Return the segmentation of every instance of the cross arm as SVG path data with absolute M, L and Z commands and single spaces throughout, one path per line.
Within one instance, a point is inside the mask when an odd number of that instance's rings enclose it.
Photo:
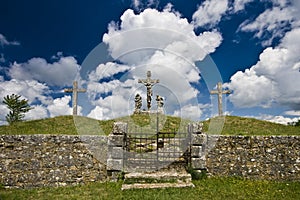
M 230 90 L 227 90 L 223 91 L 223 94 L 231 94 L 231 91 Z
M 210 90 L 210 94 L 219 94 L 219 92 L 215 90 L 211 91 Z
M 158 80 L 151 80 L 150 82 L 154 84 L 157 83 L 161 82 L 157 79 Z
M 73 89 L 69 88 L 63 90 L 65 91 L 63 92 L 68 93 L 72 93 L 73 91 Z
M 86 89 L 78 89 L 77 92 L 84 93 L 86 92 Z

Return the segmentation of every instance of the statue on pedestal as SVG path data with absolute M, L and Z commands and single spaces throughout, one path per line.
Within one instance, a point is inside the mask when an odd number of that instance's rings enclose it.
M 157 107 L 157 111 L 159 112 L 163 112 L 163 110 L 164 102 L 163 97 L 159 96 L 161 95 L 156 95 Z
M 140 113 L 140 112 L 142 105 L 142 96 L 141 98 L 140 94 L 136 94 L 135 99 L 135 109 L 134 113 Z

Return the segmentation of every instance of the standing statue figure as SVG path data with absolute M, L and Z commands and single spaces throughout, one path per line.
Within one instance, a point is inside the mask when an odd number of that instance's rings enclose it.
M 163 97 L 162 97 L 159 95 L 156 96 L 157 106 L 157 112 L 163 114 L 163 110 L 164 102 Z
M 160 108 L 162 108 L 164 106 L 164 102 L 163 97 L 162 97 L 159 95 L 157 95 L 156 99 L 157 103 L 157 107 Z
M 134 113 L 139 113 L 142 106 L 142 96 L 141 98 L 140 94 L 136 94 L 135 99 L 135 109 Z
M 152 92 L 152 86 L 156 84 L 157 83 L 159 83 L 159 80 L 157 79 L 151 79 L 151 71 L 147 71 L 147 79 L 140 79 L 139 78 L 138 83 L 141 83 L 145 85 L 147 89 L 147 106 L 149 112 L 151 108 Z

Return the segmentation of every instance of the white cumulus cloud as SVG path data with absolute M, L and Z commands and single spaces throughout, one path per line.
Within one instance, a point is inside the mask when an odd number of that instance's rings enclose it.
M 73 80 L 77 78 L 79 74 L 80 67 L 77 63 L 76 59 L 70 56 L 68 57 L 60 57 L 57 62 L 49 63 L 43 58 L 31 58 L 28 62 L 24 63 L 14 63 L 11 67 L 9 71 L 9 75 L 14 79 L 21 80 L 35 80 L 46 83 L 53 86 L 64 86 L 69 84 L 73 82 Z
M 28 120 L 33 120 L 47 118 L 48 116 L 47 108 L 45 106 L 39 105 L 30 106 L 33 108 L 33 109 L 29 111 L 29 112 L 25 114 L 25 119 Z
M 50 116 L 51 117 L 53 117 L 63 115 L 71 115 L 72 113 L 72 109 L 69 105 L 69 103 L 71 100 L 71 96 L 63 96 L 65 97 L 54 99 L 52 103 L 53 104 L 48 105 L 47 109 L 49 110 Z
M 182 18 L 180 14 L 172 9 L 169 3 L 164 10 L 160 11 L 153 9 L 146 9 L 136 15 L 132 9 L 126 10 L 121 17 L 119 23 L 115 22 L 110 23 L 107 33 L 103 35 L 103 42 L 108 44 L 110 54 L 118 63 L 109 62 L 99 65 L 94 71 L 90 72 L 87 84 L 87 91 L 91 102 L 94 107 L 90 112 L 89 116 L 105 119 L 125 115 L 132 114 L 134 107 L 134 97 L 137 93 L 141 94 L 143 101 L 143 105 L 142 109 L 147 109 L 146 104 L 146 89 L 144 85 L 138 83 L 138 79 L 145 79 L 147 70 L 152 71 L 152 78 L 160 80 L 160 83 L 153 86 L 152 109 L 156 109 L 155 96 L 158 94 L 164 97 L 165 103 L 165 109 L 168 114 L 172 114 L 181 107 L 187 108 L 187 105 L 197 106 L 197 96 L 200 92 L 190 84 L 193 83 L 198 83 L 200 79 L 200 72 L 195 66 L 194 62 L 203 60 L 207 55 L 215 51 L 222 41 L 222 36 L 217 30 L 207 31 L 197 35 L 194 31 L 194 24 L 190 22 L 185 18 Z M 113 80 L 111 78 L 120 72 L 123 73 L 122 77 Z M 196 113 L 197 116 L 200 117 L 201 113 Z
M 295 28 L 286 34 L 279 46 L 274 48 L 268 48 L 263 51 L 260 56 L 260 60 L 255 65 L 243 72 L 238 72 L 231 77 L 231 81 L 227 86 L 235 92 L 229 96 L 229 98 L 233 104 L 239 107 L 268 106 L 274 103 L 287 106 L 296 110 L 300 110 L 300 88 L 296 86 L 300 85 L 299 72 L 298 68 L 294 66 L 299 66 L 300 60 L 298 53 L 300 50 L 300 28 Z
M 236 12 L 244 10 L 244 9 L 246 5 L 247 4 L 254 1 L 255 0 L 234 0 L 233 7 L 234 12 Z
M 27 80 L 23 81 L 14 79 L 11 79 L 13 80 L 0 82 L 0 99 L 3 99 L 5 96 L 13 94 L 17 94 L 28 100 L 30 104 L 31 103 L 37 101 L 39 101 L 44 104 L 48 104 L 49 102 L 52 98 L 48 99 L 47 94 L 49 89 L 47 85 L 38 82 L 34 80 Z
M 195 26 L 195 27 L 199 27 L 206 26 L 213 27 L 220 22 L 222 17 L 226 12 L 228 9 L 228 0 L 206 0 L 199 6 L 197 11 L 193 14 L 193 18 L 192 16 Z
M 294 7 L 289 6 L 285 7 L 282 7 L 276 6 L 266 10 L 257 17 L 254 21 L 248 20 L 247 20 L 240 25 L 239 30 L 247 32 L 255 32 L 255 37 L 259 38 L 260 39 L 264 39 L 263 46 L 267 46 L 271 45 L 274 39 L 277 38 L 282 38 L 289 29 L 290 28 L 288 27 L 293 25 L 295 19 L 294 15 L 295 11 Z

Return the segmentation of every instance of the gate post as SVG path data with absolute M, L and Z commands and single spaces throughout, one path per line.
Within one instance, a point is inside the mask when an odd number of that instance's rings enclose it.
M 107 163 L 107 173 L 110 178 L 111 181 L 117 181 L 120 177 L 122 174 L 124 163 L 124 156 L 125 144 L 127 132 L 127 123 L 119 122 L 115 122 L 113 126 L 113 128 L 112 133 L 109 134 L 108 138 L 108 142 Z
M 206 158 L 205 154 L 207 141 L 207 135 L 203 133 L 202 134 L 203 123 L 192 123 L 188 124 L 188 131 L 191 136 L 190 153 L 191 151 L 190 157 L 191 155 L 190 161 L 191 159 L 191 164 L 190 164 L 192 169 L 197 171 L 200 172 L 203 170 L 206 170 Z

